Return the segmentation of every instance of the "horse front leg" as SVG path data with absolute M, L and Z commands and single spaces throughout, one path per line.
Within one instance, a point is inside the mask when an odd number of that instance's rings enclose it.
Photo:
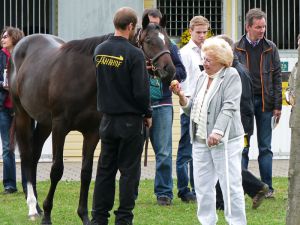
M 64 167 L 63 162 L 63 150 L 65 139 L 67 132 L 64 126 L 64 124 L 65 124 L 63 120 L 54 120 L 52 124 L 52 140 L 53 156 L 53 160 L 50 175 L 50 179 L 51 183 L 49 191 L 46 198 L 43 203 L 44 215 L 42 221 L 42 225 L 48 225 L 52 224 L 51 219 L 51 213 L 53 206 L 53 200 L 56 188 L 58 183 L 61 179 L 63 174 Z
M 77 212 L 83 223 L 83 225 L 89 225 L 90 221 L 88 215 L 88 194 L 91 180 L 92 176 L 93 162 L 93 158 L 95 149 L 99 140 L 99 133 L 98 129 L 95 129 L 94 132 L 84 133 L 83 136 L 84 136 L 82 154 L 82 160 L 81 179 L 81 183 L 80 194 L 79 203 L 78 207 Z

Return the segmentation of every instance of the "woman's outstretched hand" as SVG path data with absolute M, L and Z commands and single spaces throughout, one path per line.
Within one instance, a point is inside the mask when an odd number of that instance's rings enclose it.
M 176 95 L 179 96 L 179 102 L 181 106 L 185 106 L 187 103 L 187 99 L 184 94 L 184 93 L 181 89 L 180 84 L 177 80 L 173 80 L 170 85 L 169 89 Z
M 179 95 L 184 93 L 183 92 L 181 89 L 180 84 L 177 80 L 173 80 L 170 85 L 169 89 L 176 95 L 181 96 Z M 180 93 L 181 92 L 183 93 Z

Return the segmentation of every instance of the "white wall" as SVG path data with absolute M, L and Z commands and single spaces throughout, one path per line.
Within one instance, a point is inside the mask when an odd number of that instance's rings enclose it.
M 274 158 L 279 159 L 287 159 L 289 158 L 291 142 L 291 130 L 289 127 L 289 120 L 291 108 L 290 106 L 283 106 L 282 111 L 282 113 L 280 121 L 276 128 L 273 130 L 272 137 L 272 141 L 271 145 L 273 153 Z M 256 125 L 255 128 L 254 133 L 251 138 L 250 143 L 249 158 L 252 159 L 257 159 L 258 155 L 257 139 L 256 130 Z
M 66 41 L 94 36 L 98 36 L 104 34 L 109 33 L 114 31 L 113 18 L 115 11 L 119 8 L 124 6 L 128 6 L 136 10 L 139 17 L 141 16 L 143 11 L 144 5 L 144 1 L 140 0 L 83 0 L 59 0 L 58 3 L 58 36 L 63 38 Z

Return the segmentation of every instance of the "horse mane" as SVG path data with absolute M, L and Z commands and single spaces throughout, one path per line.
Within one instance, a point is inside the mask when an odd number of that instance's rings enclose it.
M 73 40 L 70 41 L 65 43 L 61 48 L 63 50 L 67 52 L 76 52 L 80 54 L 89 55 L 87 56 L 93 55 L 96 46 L 108 39 L 109 37 L 113 35 L 111 32 L 110 34 L 106 34 L 101 36 L 86 38 L 85 39 Z
M 93 55 L 96 46 L 108 39 L 111 36 L 113 36 L 113 33 L 109 33 L 101 36 L 86 38 L 84 39 L 72 40 L 62 45 L 61 49 L 66 52 L 76 52 L 80 54 L 88 55 L 89 56 Z M 170 48 L 171 41 L 165 29 L 159 25 L 150 23 L 146 28 L 145 31 L 153 29 L 157 29 L 158 30 L 165 35 L 166 39 L 167 46 Z M 137 36 L 139 32 L 137 32 L 134 38 L 134 40 L 130 40 L 131 43 L 136 46 Z

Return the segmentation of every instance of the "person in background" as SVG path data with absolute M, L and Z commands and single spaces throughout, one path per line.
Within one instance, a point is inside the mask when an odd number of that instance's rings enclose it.
M 2 30 L 1 36 L 1 42 L 2 48 L 0 52 L 0 129 L 2 145 L 3 171 L 3 176 L 4 194 L 9 194 L 13 193 L 17 191 L 16 178 L 16 170 L 14 138 L 14 134 L 11 133 L 13 124 L 13 118 L 14 114 L 12 101 L 9 94 L 9 75 L 11 55 L 15 46 L 21 39 L 24 35 L 23 31 L 17 28 L 13 27 L 7 27 Z M 22 172 L 22 180 L 23 190 L 26 194 L 26 180 L 24 175 Z
M 258 160 L 261 180 L 269 186 L 269 191 L 266 195 L 267 198 L 274 197 L 274 189 L 272 185 L 272 165 L 273 153 L 271 148 L 272 132 L 271 120 L 274 115 L 277 124 L 280 120 L 282 105 L 282 81 L 280 60 L 278 50 L 275 44 L 264 37 L 266 26 L 266 14 L 259 9 L 255 8 L 249 10 L 246 15 L 246 29 L 247 33 L 235 44 L 234 50 L 240 62 L 248 68 L 253 83 L 254 101 L 254 113 L 256 121 L 257 133 L 257 138 L 259 153 Z M 242 161 L 244 168 L 248 169 L 248 163 L 249 159 L 248 154 L 249 153 L 246 147 L 243 152 Z
M 201 54 L 201 48 L 203 44 L 207 34 L 209 27 L 209 21 L 205 17 L 201 16 L 196 16 L 191 19 L 189 26 L 189 30 L 191 37 L 189 41 L 184 47 L 180 49 L 181 56 L 184 67 L 185 66 L 187 77 L 185 81 L 181 83 L 181 88 L 184 92 L 187 98 L 191 96 L 195 88 L 198 79 L 203 68 L 203 57 Z M 184 202 L 196 201 L 196 197 L 194 187 L 193 169 L 192 154 L 192 144 L 190 143 L 189 128 L 190 122 L 190 118 L 180 110 L 180 114 L 181 134 L 179 142 L 176 163 L 177 184 L 178 192 L 178 197 Z M 191 188 L 189 188 L 189 182 Z
M 169 85 L 163 84 L 162 89 L 162 99 L 151 99 L 151 104 L 153 111 L 153 117 L 152 115 L 153 123 L 150 132 L 150 138 L 155 154 L 156 164 L 156 168 L 154 186 L 154 190 L 157 200 L 158 205 L 167 206 L 172 203 L 173 195 L 172 163 L 172 129 L 173 117 L 172 94 L 169 89 Z M 180 82 L 186 78 L 186 74 L 184 66 L 181 61 L 178 48 L 174 43 L 171 43 L 170 50 L 172 60 L 176 68 L 175 78 Z M 143 13 L 143 17 L 148 16 L 151 23 L 160 24 L 162 23 L 162 13 L 157 9 L 145 9 Z M 149 71 L 150 75 L 151 71 Z
M 226 197 L 224 200 L 225 204 L 225 217 L 228 223 L 232 225 L 243 225 L 247 224 L 246 218 L 244 194 L 242 186 L 241 169 L 241 158 L 244 141 L 244 132 L 240 115 L 240 101 L 242 89 L 241 81 L 237 70 L 231 67 L 233 59 L 233 54 L 232 49 L 227 42 L 219 38 L 207 38 L 202 47 L 202 51 L 204 55 L 204 69 L 199 78 L 194 93 L 188 99 L 178 85 L 171 86 L 173 93 L 179 95 L 179 103 L 186 114 L 190 116 L 190 135 L 192 146 L 195 188 L 198 205 L 198 209 L 197 213 L 198 219 L 202 225 L 206 225 L 217 224 L 218 217 L 216 213 L 216 195 L 215 186 L 219 178 L 222 191 Z M 228 168 L 226 165 L 228 161 Z
M 113 22 L 115 27 L 115 33 L 104 42 L 96 47 L 94 54 L 94 62 L 96 66 L 97 94 L 97 108 L 103 115 L 101 121 L 99 130 L 101 141 L 101 152 L 99 157 L 93 198 L 92 219 L 92 225 L 107 225 L 111 210 L 114 204 L 116 175 L 118 170 L 120 171 L 119 190 L 119 207 L 114 211 L 116 225 L 132 225 L 136 194 L 135 192 L 138 188 L 140 177 L 141 156 L 143 149 L 145 126 L 151 127 L 152 119 L 151 120 L 152 113 L 150 102 L 149 80 L 146 68 L 144 55 L 142 51 L 131 44 L 128 40 L 134 36 L 137 22 L 137 14 L 132 8 L 124 7 L 117 10 L 114 16 Z M 115 59 L 116 63 L 106 63 L 108 59 Z
M 232 65 L 238 72 L 240 76 L 242 85 L 242 92 L 240 105 L 241 119 L 245 133 L 244 138 L 244 148 L 249 148 L 250 138 L 253 133 L 254 127 L 254 100 L 252 82 L 248 69 L 243 65 L 239 62 L 236 56 L 234 57 Z M 242 183 L 244 192 L 252 198 L 252 208 L 256 209 L 260 206 L 264 199 L 266 194 L 269 190 L 268 185 L 264 183 L 257 178 L 247 169 L 242 167 Z M 217 203 L 217 209 L 224 210 L 224 205 L 223 196 L 218 182 L 217 184 Z M 233 47 L 233 40 L 229 36 L 225 35 L 218 35 L 217 37 L 225 40 L 229 45 Z
M 288 83 L 288 87 L 286 91 L 286 100 L 288 104 L 292 106 L 290 120 L 289 124 L 292 128 L 295 122 L 294 119 L 293 107 L 295 106 L 296 100 L 296 83 L 298 68 L 299 58 L 298 60 L 293 68 L 289 77 Z M 297 41 L 298 47 L 299 49 L 300 43 L 300 34 L 298 34 Z

